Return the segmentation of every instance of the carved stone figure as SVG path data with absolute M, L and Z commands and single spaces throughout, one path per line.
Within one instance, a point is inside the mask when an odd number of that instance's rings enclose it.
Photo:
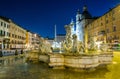
M 62 42 L 61 46 L 62 44 L 62 49 L 63 49 L 65 53 L 77 53 L 84 52 L 84 47 L 83 43 L 77 40 L 77 35 L 75 34 L 71 35 L 71 29 L 70 25 L 67 25 L 65 26 L 66 30 L 66 38 L 64 42 Z
M 78 43 L 78 49 L 79 53 L 81 53 L 85 52 L 85 48 L 84 44 L 80 41 Z
M 76 34 L 72 35 L 73 39 L 72 52 L 74 53 L 78 53 L 79 51 L 78 47 L 78 43 Z
M 100 47 L 100 50 L 104 52 L 107 52 L 109 48 L 107 44 L 103 43 L 102 43 Z
M 96 51 L 97 50 L 97 46 L 94 41 L 93 38 L 90 38 L 90 42 L 88 48 L 89 51 Z
M 53 50 L 51 50 L 51 46 L 49 42 L 48 43 L 47 39 L 45 39 L 41 38 L 40 41 L 40 49 L 39 47 L 40 53 L 45 54 L 45 53 L 49 53 Z
M 64 42 L 64 50 L 65 52 L 69 52 L 70 53 L 71 52 L 72 44 L 71 31 L 71 27 L 68 25 L 65 26 L 66 30 L 66 38 Z

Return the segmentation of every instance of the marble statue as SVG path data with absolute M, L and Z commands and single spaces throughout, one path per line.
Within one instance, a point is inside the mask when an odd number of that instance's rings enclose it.
M 72 35 L 73 39 L 72 52 L 74 53 L 78 53 L 79 51 L 78 47 L 78 43 L 76 34 L 74 34 Z
M 97 51 L 97 47 L 99 47 L 95 44 L 95 40 L 94 42 L 93 38 L 90 38 L 90 41 L 88 45 L 88 50 L 93 52 Z
M 100 46 L 100 50 L 103 52 L 107 52 L 109 48 L 108 45 L 103 42 Z
M 75 34 L 72 35 L 71 33 L 71 29 L 70 25 L 66 25 L 65 27 L 66 31 L 66 39 L 61 43 L 62 51 L 63 49 L 65 53 L 79 53 L 84 52 L 84 47 L 83 43 L 77 40 L 77 35 Z
M 40 40 L 40 44 L 39 49 L 41 54 L 43 54 L 52 52 L 51 48 L 51 44 L 46 40 L 48 39 L 45 39 L 41 38 Z
M 69 25 L 67 25 L 65 26 L 66 30 L 66 38 L 62 45 L 63 45 L 63 48 L 65 52 L 70 53 L 71 52 L 72 44 L 71 29 Z

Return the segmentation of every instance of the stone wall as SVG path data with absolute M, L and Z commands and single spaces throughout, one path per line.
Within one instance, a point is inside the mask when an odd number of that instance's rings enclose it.
M 68 67 L 77 68 L 88 68 L 95 67 L 99 65 L 98 62 L 98 56 L 94 55 L 92 56 L 65 56 L 65 60 L 64 65 Z

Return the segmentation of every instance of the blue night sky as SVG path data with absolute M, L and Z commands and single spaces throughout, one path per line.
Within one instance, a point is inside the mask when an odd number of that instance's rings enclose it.
M 0 16 L 4 16 L 12 19 L 14 22 L 31 31 L 39 34 L 44 37 L 48 36 L 50 37 L 54 37 L 54 26 L 56 23 L 57 29 L 57 34 L 65 34 L 65 32 L 64 25 L 69 24 L 71 20 L 71 18 L 73 18 L 75 22 L 75 18 L 77 10 L 80 9 L 80 12 L 82 12 L 82 7 L 86 4 L 88 8 L 88 10 L 91 14 L 93 16 L 100 16 L 102 15 L 109 10 L 109 8 L 115 7 L 120 1 L 120 0 L 0 0 Z

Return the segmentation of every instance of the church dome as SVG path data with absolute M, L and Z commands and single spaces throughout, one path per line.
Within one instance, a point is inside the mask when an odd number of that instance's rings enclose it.
M 88 12 L 86 4 L 83 8 L 82 19 L 88 19 L 92 18 L 91 14 Z

